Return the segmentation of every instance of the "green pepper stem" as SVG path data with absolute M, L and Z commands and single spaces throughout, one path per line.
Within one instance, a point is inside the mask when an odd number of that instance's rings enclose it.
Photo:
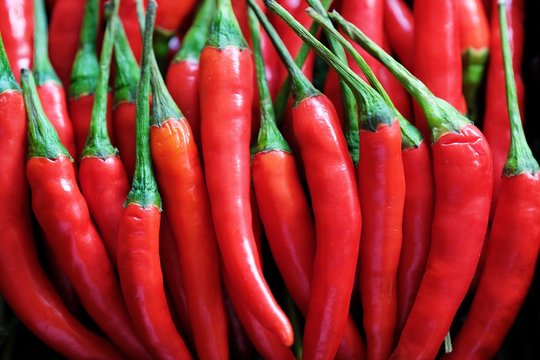
M 345 81 L 340 78 L 339 82 L 346 126 L 345 136 L 347 141 L 349 152 L 355 166 L 358 164 L 359 158 L 359 135 L 358 110 L 354 93 L 348 86 Z M 333 52 L 344 64 L 348 63 L 345 51 L 340 43 L 331 35 L 333 30 L 335 31 L 327 15 L 327 11 L 319 0 L 308 0 L 308 4 L 312 7 L 311 12 L 315 10 L 314 14 L 318 15 L 323 21 L 317 21 L 315 22 L 324 26 L 330 48 Z
M 415 77 L 404 67 L 364 34 L 364 33 L 353 24 L 345 20 L 339 13 L 334 10 L 329 15 L 332 20 L 337 23 L 346 35 L 365 49 L 370 54 L 384 65 L 400 82 L 421 106 L 426 117 L 427 122 L 431 130 L 432 140 L 434 143 L 444 134 L 450 132 L 457 132 L 463 127 L 471 124 L 470 120 L 461 115 L 455 108 L 442 99 L 438 98 L 419 80 Z
M 100 59 L 98 76 L 89 131 L 85 147 L 82 153 L 82 157 L 97 157 L 103 159 L 117 155 L 118 151 L 111 144 L 107 128 L 107 107 L 108 87 L 114 40 L 119 23 L 118 16 L 118 6 L 119 0 L 113 0 L 112 5 L 112 13 L 106 26 Z
M 62 155 L 71 159 L 69 153 L 61 143 L 57 133 L 55 129 L 46 116 L 38 96 L 35 81 L 31 71 L 27 69 L 23 69 L 21 79 L 28 120 L 28 135 L 29 157 L 42 157 L 55 160 Z
M 20 92 L 21 90 L 18 84 L 13 75 L 5 49 L 2 38 L 0 33 L 0 93 L 11 90 L 19 91 Z
M 380 94 L 387 104 L 394 112 L 400 124 L 402 136 L 403 148 L 405 149 L 418 147 L 423 140 L 421 133 L 406 119 L 402 115 L 397 109 L 391 100 L 388 94 L 367 63 L 361 55 L 344 36 L 335 29 L 326 12 L 321 13 L 320 9 L 316 10 L 308 9 L 307 12 L 313 19 L 324 27 L 330 39 L 336 40 L 347 50 L 366 77 L 372 87 Z M 309 0 L 310 3 L 315 1 Z
M 157 6 L 155 0 L 150 0 L 148 4 L 148 8 L 146 13 L 141 70 L 136 103 L 136 161 L 135 172 L 132 187 L 129 193 L 126 201 L 126 205 L 133 204 L 137 204 L 144 208 L 151 206 L 155 206 L 161 209 L 161 200 L 155 178 L 153 174 L 149 140 L 149 104 L 150 82 L 150 62 L 152 50 L 152 39 L 155 16 Z
M 171 119 L 179 120 L 185 117 L 176 104 L 169 92 L 163 79 L 158 66 L 155 56 L 151 56 L 150 62 L 151 80 L 153 95 L 153 99 L 151 121 L 151 126 L 161 126 L 166 120 Z
M 137 85 L 139 81 L 139 66 L 130 46 L 123 26 L 120 20 L 118 22 L 114 44 L 114 53 L 116 70 L 114 84 L 114 104 L 116 105 L 122 102 L 126 102 L 135 103 L 136 99 Z
M 209 35 L 210 25 L 213 19 L 216 2 L 213 0 L 203 0 L 199 8 L 191 26 L 184 37 L 182 43 L 181 47 L 175 56 L 172 62 L 177 62 L 189 60 L 198 61 Z
M 314 87 L 303 73 L 299 66 L 295 62 L 275 29 L 269 21 L 266 16 L 258 6 L 254 0 L 248 0 L 249 5 L 254 11 L 257 17 L 267 33 L 268 34 L 282 61 L 286 67 L 292 79 L 292 86 L 295 102 L 295 106 L 306 98 L 320 94 L 318 90 Z
M 240 49 L 247 49 L 247 43 L 244 38 L 237 20 L 234 14 L 230 0 L 217 0 L 217 7 L 207 40 L 206 45 L 207 46 L 215 47 L 219 49 L 223 49 L 228 46 L 234 46 Z
M 277 120 L 280 121 L 281 120 L 285 111 L 288 100 L 291 94 L 291 79 L 290 75 L 287 75 L 278 92 L 276 98 L 274 102 L 274 108 Z M 303 43 L 300 48 L 297 54 L 295 59 L 295 63 L 300 67 L 302 67 L 307 59 L 310 49 L 310 48 L 307 44 Z M 313 23 L 310 27 L 309 32 L 314 35 L 317 33 L 320 27 L 318 23 Z M 321 0 L 322 9 L 323 8 L 327 11 L 331 4 L 333 0 Z
M 251 8 L 248 8 L 248 17 L 256 68 L 256 74 L 259 94 L 261 121 L 257 142 L 254 152 L 256 153 L 275 150 L 290 152 L 290 148 L 279 130 L 275 121 L 275 116 L 269 88 L 265 74 L 265 66 L 260 43 L 261 36 L 259 23 L 255 14 Z
M 96 46 L 99 18 L 99 0 L 87 0 L 86 2 L 81 30 L 79 48 L 74 59 L 71 77 L 71 84 L 69 90 L 70 97 L 77 98 L 81 96 L 93 94 L 96 87 L 96 81 L 99 71 L 99 65 L 97 55 Z
M 506 93 L 508 112 L 510 121 L 511 141 L 507 160 L 504 167 L 504 174 L 507 176 L 516 176 L 523 173 L 537 174 L 539 171 L 539 166 L 533 155 L 531 150 L 527 143 L 523 129 L 520 113 L 513 69 L 512 56 L 509 43 L 505 1 L 499 0 L 498 4 L 500 31 L 504 68 Z M 495 174 L 497 177 L 501 174 Z
M 50 62 L 48 51 L 48 37 L 47 20 L 44 0 L 34 0 L 34 15 L 35 19 L 34 38 L 33 70 L 36 82 L 38 86 L 43 84 L 48 81 L 52 81 L 60 85 L 61 83 L 55 71 Z

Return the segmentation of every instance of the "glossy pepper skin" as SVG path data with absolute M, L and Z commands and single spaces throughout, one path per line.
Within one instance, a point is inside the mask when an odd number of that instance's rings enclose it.
M 115 72 L 114 89 L 114 101 L 112 117 L 113 127 L 122 162 L 129 180 L 133 178 L 136 160 L 135 139 L 136 98 L 137 86 L 139 79 L 139 67 L 136 59 L 129 45 L 128 38 L 123 26 L 119 24 L 114 41 Z
M 316 246 L 310 297 L 307 313 L 303 344 L 303 358 L 308 359 L 329 359 L 335 356 L 344 332 L 349 310 L 349 303 L 352 292 L 362 226 L 360 206 L 353 164 L 349 154 L 346 141 L 340 127 L 335 108 L 328 98 L 317 91 L 309 82 L 287 53 L 283 51 L 279 53 L 292 76 L 295 104 L 292 109 L 292 119 L 293 133 L 298 144 L 311 197 L 315 223 Z M 301 25 L 274 1 L 267 1 L 266 6 L 274 13 L 286 20 L 289 25 L 294 22 L 296 34 Z M 275 44 L 277 39 L 273 38 Z
M 463 109 L 461 51 L 460 53 L 459 32 L 455 0 L 419 0 L 414 2 L 414 58 L 413 73 L 437 96 L 445 100 L 458 109 Z M 425 116 L 419 106 L 415 106 L 415 124 L 426 139 L 430 136 Z
M 490 60 L 488 66 L 486 96 L 486 106 L 482 129 L 493 153 L 494 178 L 493 189 L 492 216 L 498 200 L 501 184 L 501 176 L 510 144 L 510 132 L 509 121 L 503 89 L 504 85 L 504 71 L 500 41 L 500 29 L 497 18 L 497 11 L 492 11 L 491 28 Z M 524 98 L 524 86 L 521 74 L 521 67 L 523 55 L 524 35 L 523 23 L 524 13 L 524 0 L 509 0 L 506 7 L 509 30 L 509 41 L 512 54 L 518 100 L 521 112 L 523 114 Z
M 389 42 L 391 48 L 395 53 L 400 61 L 407 69 L 412 70 L 414 62 L 414 19 L 412 11 L 404 0 L 385 0 L 384 13 L 384 26 Z
M 480 87 L 484 79 L 485 69 L 488 58 L 490 42 L 489 39 L 490 35 L 489 22 L 481 0 L 458 0 L 457 3 L 459 32 L 463 74 L 463 91 L 467 104 L 467 111 L 468 117 L 475 122 L 478 116 L 477 95 Z
M 49 60 L 47 34 L 47 20 L 45 12 L 45 6 L 43 0 L 34 0 L 35 23 L 33 72 L 36 79 L 38 95 L 42 104 L 46 115 L 55 128 L 59 136 L 61 142 L 66 148 L 71 156 L 75 156 L 75 148 L 73 128 L 71 120 L 68 113 L 65 91 Z
M 424 85 L 360 31 L 355 29 L 338 14 L 332 13 L 331 18 L 340 24 L 344 31 L 385 65 L 400 81 L 421 105 L 426 115 L 431 132 L 435 191 L 435 203 L 432 230 L 432 239 L 425 272 L 414 303 L 396 348 L 392 355 L 392 359 L 426 358 L 431 359 L 435 357 L 450 327 L 452 321 L 470 285 L 479 260 L 488 221 L 493 171 L 491 152 L 486 140 L 480 131 L 447 102 L 434 96 Z
M 250 164 L 251 104 L 253 96 L 253 62 L 231 8 L 230 0 L 219 0 L 215 17 L 207 44 L 201 55 L 199 89 L 201 116 L 201 132 L 206 180 L 217 239 L 224 262 L 224 267 L 229 274 L 244 303 L 261 324 L 272 332 L 286 345 L 291 345 L 293 341 L 292 328 L 287 318 L 276 302 L 262 274 L 258 251 L 254 240 L 250 202 Z
M 0 5 L 0 33 L 2 34 L 5 50 L 15 79 L 19 82 L 21 69 L 26 68 L 30 68 L 32 63 L 33 49 L 34 17 L 34 9 L 33 0 L 1 0 Z
M 257 69 L 261 114 L 261 126 L 255 151 L 252 157 L 252 177 L 259 210 L 271 250 L 289 293 L 303 314 L 307 313 L 311 288 L 310 283 L 312 278 L 315 249 L 315 228 L 309 205 L 299 176 L 296 162 L 285 140 L 277 128 L 268 86 L 264 74 L 264 64 L 259 43 L 259 25 L 249 9 L 251 32 Z M 337 354 L 336 359 L 358 358 L 364 358 L 364 343 L 350 316 L 346 324 L 346 329 Z M 265 28 L 271 28 L 268 20 L 263 17 L 260 8 L 252 10 L 258 13 Z M 267 32 L 271 34 L 271 29 Z
M 106 119 L 107 109 L 107 94 L 114 39 L 120 23 L 118 16 L 118 1 L 114 1 L 111 16 L 106 27 L 100 60 L 94 103 L 92 108 L 91 119 L 88 137 L 82 153 L 79 168 L 79 179 L 82 191 L 87 201 L 90 211 L 103 240 L 112 263 L 116 266 L 117 260 L 117 243 L 118 229 L 123 210 L 123 204 L 129 190 L 128 178 L 117 149 L 113 147 L 108 136 Z
M 119 359 L 123 356 L 107 341 L 86 329 L 82 324 L 71 315 L 40 265 L 31 230 L 30 207 L 24 164 L 27 153 L 27 126 L 23 98 L 21 91 L 11 72 L 2 41 L 0 37 L 0 114 L 0 139 L 2 172 L 0 174 L 0 208 L 10 210 L 0 212 L 0 228 L 3 234 L 0 238 L 0 244 L 3 250 L 0 254 L 0 293 L 20 320 L 37 336 L 50 347 L 67 357 L 77 359 Z
M 62 82 L 64 88 L 68 89 L 70 83 L 70 79 L 73 62 L 78 48 L 80 31 L 84 13 L 85 4 L 85 0 L 57 0 L 53 9 L 52 9 L 49 27 L 49 53 L 52 64 Z
M 29 71 L 24 71 L 22 76 L 26 103 L 29 110 L 29 159 L 26 166 L 27 177 L 32 191 L 32 207 L 38 221 L 60 266 L 75 288 L 83 305 L 90 315 L 103 330 L 124 352 L 133 354 L 142 349 L 135 334 L 118 285 L 113 267 L 107 255 L 106 250 L 93 223 L 85 200 L 78 187 L 73 164 L 66 150 L 59 142 L 56 132 L 44 115 L 38 100 L 32 75 Z
M 149 65 L 156 6 L 155 0 L 150 0 L 146 14 L 141 72 L 137 96 L 137 149 L 135 174 L 131 190 L 128 195 L 119 228 L 117 249 L 119 277 L 125 301 L 136 331 L 155 359 L 191 359 L 190 353 L 176 329 L 169 310 L 165 293 L 159 255 L 159 240 L 161 201 L 152 171 L 149 138 L 149 104 L 150 70 Z
M 200 131 L 199 93 L 198 88 L 199 81 L 200 55 L 207 39 L 214 12 L 215 4 L 215 0 L 206 0 L 201 4 L 193 23 L 183 40 L 182 45 L 180 49 L 171 63 L 167 71 L 166 80 L 168 90 L 176 103 L 186 118 L 193 133 L 194 140 L 200 149 L 201 140 Z
M 499 0 L 498 9 L 505 73 L 506 93 L 511 132 L 511 143 L 502 178 L 501 190 L 488 240 L 483 271 L 470 310 L 460 331 L 453 342 L 453 352 L 446 356 L 450 359 L 494 358 L 516 316 L 526 296 L 534 275 L 540 244 L 540 168 L 528 145 L 524 134 L 520 116 L 509 43 L 505 2 Z
M 74 128 L 77 157 L 81 154 L 85 146 L 89 131 L 99 68 L 99 63 L 97 55 L 97 42 L 99 19 L 99 8 L 100 0 L 87 0 L 85 5 L 83 21 L 80 34 L 80 44 L 74 59 L 68 97 L 68 104 L 70 113 Z M 110 138 L 114 141 L 111 112 L 108 107 L 107 120 L 107 126 Z
M 229 359 L 228 344 L 227 319 L 222 290 L 219 266 L 219 253 L 213 225 L 209 199 L 198 149 L 188 122 L 176 105 L 167 90 L 156 63 L 152 70 L 153 104 L 150 134 L 150 144 L 157 180 L 161 190 L 165 210 L 168 214 L 169 223 L 176 242 L 182 279 L 186 291 L 191 327 L 199 359 Z

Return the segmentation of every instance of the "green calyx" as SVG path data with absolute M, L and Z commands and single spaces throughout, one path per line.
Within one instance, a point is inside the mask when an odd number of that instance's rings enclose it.
M 181 47 L 175 56 L 172 62 L 177 62 L 189 60 L 198 60 L 208 38 L 210 30 L 210 25 L 214 17 L 216 1 L 214 0 L 204 0 L 200 6 L 190 28 L 183 39 Z
M 156 4 L 155 0 L 150 0 L 148 5 L 145 24 L 141 70 L 136 102 L 136 164 L 134 177 L 131 189 L 124 205 L 137 204 L 143 208 L 155 206 L 161 210 L 161 198 L 158 191 L 157 183 L 153 174 L 149 140 L 149 104 L 150 82 L 150 66 L 152 47 L 152 38 L 154 21 L 155 21 Z
M 150 119 L 151 126 L 156 126 L 161 127 L 164 122 L 170 119 L 174 119 L 179 120 L 184 118 L 184 116 L 178 107 L 170 94 L 162 77 L 155 57 L 151 56 L 150 62 L 151 80 L 153 95 L 152 102 L 153 100 L 152 108 L 151 121 Z
M 365 49 L 371 55 L 381 62 L 403 85 L 421 106 L 424 112 L 431 131 L 431 137 L 433 143 L 437 142 L 441 135 L 451 132 L 458 132 L 465 126 L 471 124 L 470 120 L 461 115 L 458 111 L 445 101 L 434 96 L 431 92 L 421 81 L 416 78 L 405 68 L 370 39 L 360 30 L 353 24 L 347 21 L 338 12 L 334 11 L 329 14 L 333 22 L 337 23 L 346 35 Z
M 308 9 L 307 12 L 316 22 L 321 24 L 325 29 L 330 39 L 330 43 L 337 41 L 347 50 L 366 77 L 373 88 L 379 93 L 398 119 L 400 126 L 402 137 L 402 149 L 417 148 L 423 140 L 421 133 L 407 120 L 401 114 L 394 105 L 388 94 L 371 69 L 365 60 L 355 48 L 351 45 L 349 41 L 335 29 L 326 12 L 322 12 L 321 9 Z M 316 1 L 309 0 L 310 5 L 312 3 L 316 4 Z
M 94 93 L 97 83 L 97 79 L 99 72 L 99 64 L 96 51 L 96 43 L 98 30 L 99 14 L 99 0 L 87 0 L 81 29 L 80 44 L 74 60 L 71 76 L 71 84 L 69 90 L 69 96 L 73 98 L 77 98 L 85 95 L 89 95 Z
M 529 173 L 535 175 L 539 172 L 540 168 L 538 163 L 534 157 L 530 148 L 527 143 L 523 129 L 520 113 L 513 69 L 512 58 L 509 42 L 508 33 L 508 26 L 506 16 L 506 6 L 504 1 L 499 0 L 498 6 L 499 16 L 500 32 L 503 56 L 507 103 L 510 122 L 511 140 L 508 156 L 503 171 L 505 176 L 517 176 L 524 173 Z
M 475 122 L 478 116 L 477 95 L 480 87 L 484 79 L 486 64 L 488 58 L 489 52 L 488 48 L 479 49 L 469 48 L 462 53 L 462 66 L 463 80 L 462 89 L 467 103 L 468 113 L 468 117 Z
M 207 40 L 206 45 L 220 49 L 223 49 L 228 46 L 235 46 L 241 49 L 247 49 L 247 43 L 243 36 L 237 20 L 234 14 L 230 0 L 217 0 L 217 7 Z
M 71 159 L 69 153 L 61 143 L 57 133 L 53 126 L 47 118 L 45 114 L 38 96 L 35 81 L 31 71 L 27 69 L 23 69 L 21 79 L 28 120 L 28 135 L 29 157 L 41 157 L 54 160 L 61 156 L 65 156 Z
M 50 62 L 48 51 L 48 34 L 46 13 L 44 0 L 34 0 L 34 16 L 35 20 L 34 39 L 33 73 L 34 73 L 35 80 L 38 86 L 42 85 L 46 82 L 51 81 L 61 85 L 60 81 Z
M 3 42 L 1 34 L 0 35 L 0 93 L 7 91 L 17 91 L 19 92 L 22 91 L 14 77 L 11 69 L 9 63 Z
M 290 147 L 276 125 L 275 116 L 269 89 L 265 74 L 265 68 L 260 41 L 261 36 L 259 23 L 255 14 L 252 9 L 248 9 L 248 17 L 256 68 L 257 81 L 259 92 L 261 115 L 261 124 L 256 145 L 252 151 L 253 156 L 258 153 L 276 150 L 290 152 Z
M 249 5 L 256 15 L 259 21 L 269 36 L 281 59 L 285 65 L 292 79 L 292 86 L 295 108 L 301 102 L 307 98 L 320 95 L 320 93 L 310 82 L 303 73 L 299 66 L 295 62 L 282 41 L 276 31 L 260 8 L 258 6 L 254 0 L 248 0 Z
M 108 87 L 114 40 L 115 38 L 119 22 L 118 15 L 118 0 L 113 0 L 112 7 L 113 5 L 112 13 L 107 24 L 103 41 L 95 94 L 89 131 L 85 147 L 82 153 L 82 158 L 89 157 L 95 157 L 103 159 L 118 155 L 118 150 L 112 146 L 108 133 L 106 117 L 107 117 L 107 107 Z
M 134 103 L 136 99 L 137 87 L 139 80 L 139 66 L 130 46 L 122 23 L 117 18 L 116 35 L 114 41 L 114 53 L 116 70 L 115 74 L 114 89 L 114 102 L 115 106 L 122 102 Z
M 277 94 L 276 98 L 274 102 L 274 109 L 276 114 L 276 118 L 278 121 L 282 118 L 285 111 L 288 100 L 291 94 L 291 76 L 287 75 Z M 303 43 L 295 58 L 295 63 L 299 66 L 297 67 L 302 67 L 307 59 L 310 49 L 310 47 L 305 43 Z M 313 36 L 317 33 L 320 27 L 318 23 L 314 22 L 310 27 L 309 31 Z M 332 2 L 331 0 L 321 0 L 321 5 L 326 12 L 330 6 Z

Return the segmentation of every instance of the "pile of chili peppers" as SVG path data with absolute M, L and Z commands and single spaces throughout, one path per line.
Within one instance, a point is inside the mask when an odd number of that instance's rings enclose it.
M 538 123 L 527 119 L 535 110 L 522 64 L 531 58 L 523 19 L 532 2 L 521 0 L 106 0 L 0 0 L 0 353 L 2 358 L 139 359 L 454 359 L 534 359 L 540 353 L 521 331 L 538 335 L 540 324 L 524 325 L 538 313 L 538 287 L 535 272 L 540 245 L 540 180 Z M 540 80 L 540 70 L 526 70 Z

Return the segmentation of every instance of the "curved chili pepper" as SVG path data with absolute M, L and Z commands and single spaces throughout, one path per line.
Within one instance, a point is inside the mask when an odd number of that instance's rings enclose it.
M 414 33 L 414 59 L 413 72 L 436 96 L 445 100 L 455 107 L 461 108 L 463 104 L 462 85 L 462 71 L 458 24 L 455 0 L 416 0 L 413 5 L 415 26 Z M 415 104 L 415 124 L 426 139 L 430 136 L 426 118 L 421 107 Z
M 51 14 L 49 29 L 49 54 L 51 62 L 62 83 L 65 89 L 69 88 L 71 72 L 74 59 L 78 49 L 81 24 L 83 20 L 85 5 L 85 0 L 57 0 Z
M 489 24 L 485 10 L 480 0 L 458 0 L 457 3 L 460 44 L 462 60 L 463 84 L 462 86 L 464 95 L 467 102 L 468 116 L 471 120 L 476 121 L 478 116 L 477 95 L 484 78 L 485 68 L 489 52 Z
M 488 66 L 486 96 L 486 106 L 482 129 L 493 153 L 494 178 L 493 191 L 492 216 L 497 203 L 501 185 L 501 176 L 510 145 L 510 124 L 506 107 L 505 93 L 500 90 L 504 88 L 504 70 L 501 47 L 499 23 L 497 17 L 497 11 L 492 11 L 491 29 L 490 60 Z M 514 70 L 519 105 L 522 114 L 524 102 L 524 86 L 521 74 L 524 40 L 523 18 L 524 14 L 524 0 L 508 0 L 507 11 L 507 16 L 509 27 L 509 40 L 512 53 Z
M 346 141 L 341 131 L 335 110 L 331 102 L 316 90 L 295 64 L 291 56 L 286 51 L 280 51 L 279 55 L 286 64 L 292 78 L 295 103 L 292 110 L 293 130 L 298 143 L 310 192 L 315 220 L 316 247 L 310 296 L 306 319 L 304 338 L 304 359 L 323 359 L 332 358 L 336 353 L 344 332 L 352 292 L 360 239 L 361 221 L 360 206 L 354 172 L 354 166 L 348 153 Z M 266 6 L 290 26 L 294 23 L 294 31 L 306 41 L 304 34 L 309 34 L 290 14 L 274 1 L 265 1 Z M 282 49 L 285 47 L 278 37 L 272 37 L 275 46 Z M 305 33 L 299 34 L 299 29 L 303 29 Z M 337 244 L 335 239 L 340 239 Z
M 407 69 L 412 70 L 414 62 L 414 19 L 412 11 L 404 0 L 385 0 L 384 13 L 384 26 L 391 49 L 396 53 L 399 60 Z
M 453 343 L 453 352 L 446 357 L 450 359 L 494 358 L 506 335 L 516 317 L 528 291 L 534 275 L 540 244 L 540 168 L 532 153 L 524 135 L 513 73 L 512 56 L 509 44 L 505 2 L 499 0 L 500 32 L 504 62 L 507 104 L 511 130 L 511 143 L 502 178 L 499 200 L 497 204 L 485 255 L 485 262 L 481 278 L 470 309 L 465 321 Z
M 293 335 L 291 325 L 275 300 L 262 274 L 259 257 L 253 234 L 250 204 L 250 163 L 251 103 L 253 95 L 253 66 L 252 59 L 233 13 L 229 0 L 218 0 L 216 13 L 208 41 L 201 55 L 199 86 L 201 117 L 201 130 L 206 179 L 217 238 L 226 270 L 235 284 L 246 307 L 261 324 L 272 332 L 287 346 L 293 343 Z
M 298 173 L 295 162 L 288 145 L 276 126 L 269 89 L 264 74 L 264 62 L 261 55 L 258 24 L 251 10 L 249 12 L 252 38 L 257 71 L 261 113 L 261 126 L 255 151 L 252 157 L 253 182 L 261 216 L 272 253 L 289 292 L 304 315 L 307 313 L 315 250 L 315 230 L 311 213 Z M 336 357 L 340 359 L 364 358 L 364 343 L 351 317 L 348 317 L 345 332 Z M 271 36 L 278 34 L 271 29 L 271 25 L 261 12 L 259 16 L 263 25 Z M 257 7 L 254 12 L 260 12 Z
M 189 123 L 196 144 L 200 147 L 201 142 L 200 131 L 200 121 L 199 98 L 198 86 L 199 72 L 199 60 L 210 30 L 210 24 L 213 18 L 215 4 L 215 0 L 205 0 L 201 4 L 191 27 L 184 37 L 182 43 L 181 48 L 175 56 L 168 69 L 166 79 L 167 87 L 171 95 L 178 106 L 185 115 Z
M 48 53 L 47 42 L 47 22 L 44 4 L 43 0 L 34 0 L 34 6 L 35 22 L 33 72 L 36 79 L 38 94 L 46 115 L 55 128 L 59 136 L 61 142 L 66 148 L 71 156 L 75 156 L 75 147 L 73 129 L 72 123 L 67 110 L 66 96 L 63 87 L 50 62 Z
M 117 139 L 117 143 L 127 175 L 130 180 L 133 178 L 135 166 L 135 137 L 136 99 L 137 85 L 139 81 L 139 67 L 136 59 L 129 45 L 127 37 L 122 25 L 119 25 L 114 41 L 115 70 L 114 91 L 113 122 L 113 126 Z
M 397 278 L 397 290 L 398 318 L 396 335 L 400 333 L 413 302 L 425 269 L 425 265 L 429 249 L 433 208 L 433 180 L 431 158 L 428 148 L 419 131 L 407 121 L 394 105 L 382 85 L 377 79 L 367 63 L 345 38 L 333 28 L 331 23 L 323 21 L 321 17 L 308 10 L 308 13 L 328 31 L 346 48 L 369 81 L 371 85 L 383 98 L 396 114 L 400 124 L 402 139 L 402 157 L 406 187 L 403 218 L 403 240 Z
M 160 257 L 164 280 L 167 286 L 179 324 L 180 332 L 186 337 L 186 341 L 189 345 L 193 345 L 193 333 L 190 318 L 189 308 L 188 308 L 186 291 L 179 264 L 179 256 L 175 240 L 171 231 L 167 216 L 163 216 L 161 221 L 159 247 Z
M 78 187 L 75 176 L 74 167 L 67 151 L 60 143 L 54 129 L 43 113 L 37 94 L 32 73 L 24 69 L 22 79 L 29 121 L 29 159 L 27 163 L 27 175 L 32 191 L 32 206 L 37 219 L 46 236 L 55 257 L 75 288 L 83 305 L 90 315 L 103 330 L 125 353 L 140 356 L 142 348 L 135 334 L 116 279 L 114 270 L 101 239 L 91 220 L 87 205 Z
M 117 250 L 119 275 L 124 297 L 132 320 L 137 332 L 156 359 L 192 359 L 183 340 L 175 328 L 166 299 L 159 257 L 159 234 L 161 202 L 152 169 L 149 140 L 149 93 L 150 71 L 149 64 L 156 7 L 155 0 L 150 0 L 146 14 L 141 72 L 137 97 L 137 117 L 136 121 L 137 151 L 135 173 L 132 188 L 128 195 L 119 228 Z
M 336 20 L 347 35 L 359 43 L 389 69 L 402 83 L 423 108 L 431 131 L 435 190 L 435 204 L 432 229 L 432 241 L 424 275 L 414 303 L 392 358 L 396 359 L 409 358 L 434 358 L 468 289 L 477 266 L 488 222 L 493 172 L 491 152 L 485 139 L 481 133 L 471 122 L 445 101 L 436 97 L 404 68 L 358 30 L 351 27 L 340 15 L 332 13 L 331 18 Z
M 21 68 L 30 68 L 32 63 L 33 49 L 34 19 L 33 0 L 0 0 L 0 32 L 3 38 L 5 49 L 11 68 L 16 80 L 19 81 Z
M 3 234 L 0 238 L 0 293 L 20 320 L 35 334 L 50 347 L 67 357 L 77 359 L 119 359 L 123 356 L 107 341 L 83 327 L 81 323 L 72 316 L 53 287 L 40 265 L 32 234 L 32 227 L 29 208 L 29 199 L 24 165 L 27 152 L 27 125 L 22 94 L 20 88 L 12 74 L 0 34 L 0 101 L 0 126 L 2 130 L 0 134 L 0 161 L 2 168 L 0 179 L 0 220 L 0 230 Z
M 363 310 L 363 320 L 367 343 L 367 359 L 387 359 L 392 352 L 397 316 L 396 275 L 400 257 L 402 238 L 402 223 L 405 194 L 405 181 L 401 151 L 402 147 L 400 126 L 394 110 L 386 104 L 386 100 L 371 88 L 350 70 L 344 71 L 345 66 L 341 65 L 335 69 L 351 85 L 361 109 L 359 117 L 360 133 L 360 159 L 357 173 L 359 194 L 363 213 L 363 227 L 359 257 L 359 284 Z M 312 9 L 308 9 L 308 13 L 318 22 L 325 23 L 324 17 Z M 323 54 L 323 58 L 330 64 L 334 64 L 333 57 Z M 363 70 L 370 69 L 367 61 L 363 59 Z M 353 49 L 354 55 L 361 58 L 360 54 Z M 337 36 L 337 31 L 329 32 Z M 348 51 L 352 48 L 349 44 Z
M 80 44 L 74 60 L 72 69 L 68 103 L 74 129 L 75 137 L 75 143 L 77 151 L 77 157 L 81 154 L 86 143 L 89 131 L 97 79 L 99 71 L 99 64 L 96 49 L 97 32 L 99 20 L 99 0 L 87 0 L 84 12 L 83 22 L 80 35 Z M 107 127 L 110 138 L 114 140 L 112 125 L 112 117 L 110 111 L 110 107 L 107 108 Z
M 227 319 L 221 287 L 221 279 L 219 269 L 219 252 L 212 222 L 212 216 L 201 163 L 196 144 L 188 122 L 174 102 L 165 85 L 156 62 L 152 69 L 153 105 L 150 132 L 150 144 L 157 180 L 163 195 L 165 209 L 168 214 L 169 223 L 177 245 L 180 269 L 185 287 L 193 333 L 199 359 L 225 359 L 229 357 L 228 346 Z
M 106 115 L 107 109 L 107 93 L 114 40 L 118 28 L 121 24 L 118 18 L 118 1 L 113 1 L 112 14 L 106 27 L 101 53 L 99 69 L 88 137 L 81 158 L 79 169 L 79 176 L 81 189 L 87 201 L 90 212 L 99 230 L 112 263 L 116 266 L 117 260 L 117 241 L 118 229 L 123 210 L 123 204 L 129 191 L 128 179 L 117 149 L 112 146 L 107 131 Z

